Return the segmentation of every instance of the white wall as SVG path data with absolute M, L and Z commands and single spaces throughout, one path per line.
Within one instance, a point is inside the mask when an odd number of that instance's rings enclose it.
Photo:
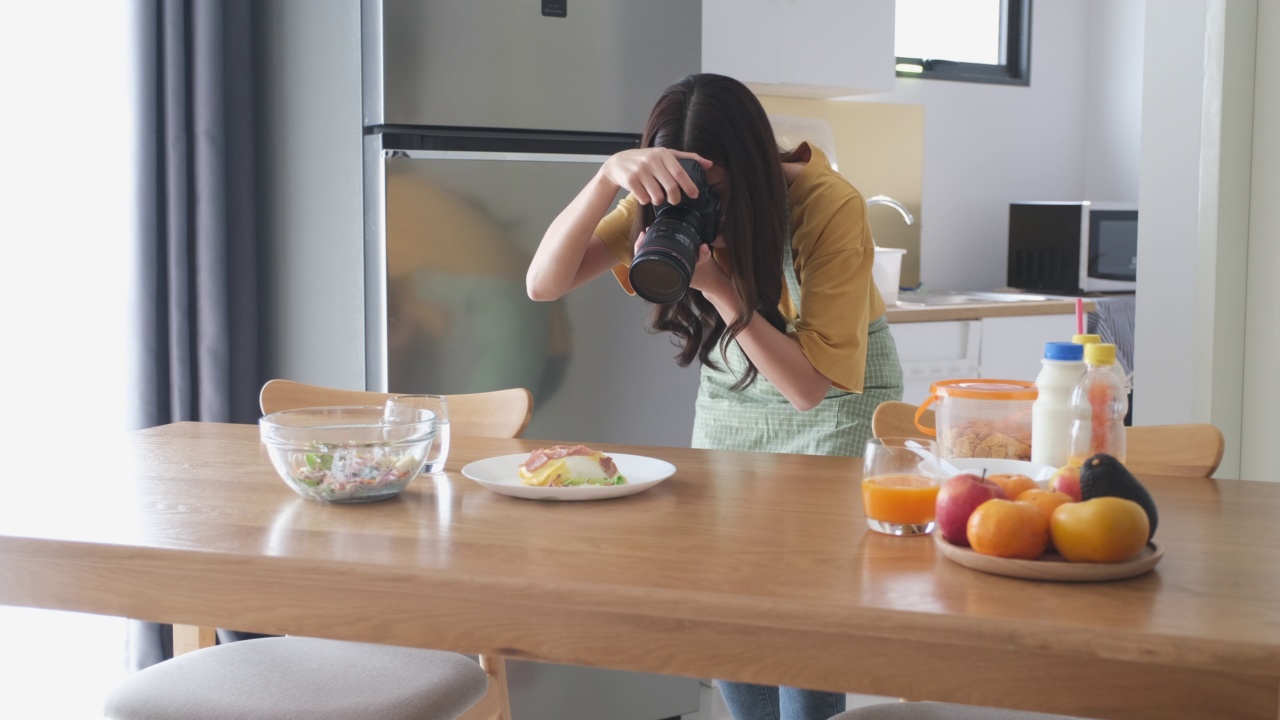
M 1142 104 L 1144 0 L 1091 0 L 1088 22 L 1088 62 L 1084 104 L 1082 108 L 1085 132 L 1084 175 L 1084 198 L 1099 200 L 1138 201 Z
M 1280 436 L 1280 420 L 1277 416 L 1277 402 L 1280 396 L 1280 314 L 1274 310 L 1280 306 L 1280 238 L 1280 169 L 1280 71 L 1280 3 L 1264 0 L 1258 3 L 1250 202 L 1243 386 L 1241 477 L 1253 479 L 1276 479 L 1274 448 L 1276 438 Z
M 1144 77 L 1139 250 L 1142 266 L 1137 297 L 1134 394 L 1144 399 L 1135 408 L 1134 424 L 1211 422 L 1222 430 L 1228 443 L 1218 476 L 1231 477 L 1239 472 L 1245 338 L 1247 254 L 1249 250 L 1250 181 L 1252 157 L 1254 74 L 1257 3 L 1252 0 L 1163 0 L 1147 5 Z
M 1053 200 L 1080 199 L 1085 187 L 1085 120 L 1090 3 L 1077 0 L 1038 0 L 1033 6 L 1031 80 L 1029 87 L 898 78 L 894 92 L 850 98 L 859 101 L 921 104 L 925 109 L 924 173 L 921 218 L 921 278 L 926 289 L 989 289 L 1005 285 L 1006 275 L 1008 204 L 1015 200 Z

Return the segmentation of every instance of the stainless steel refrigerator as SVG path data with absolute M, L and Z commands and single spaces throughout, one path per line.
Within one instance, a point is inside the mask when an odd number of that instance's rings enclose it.
M 701 67 L 701 3 L 694 0 L 368 0 L 362 1 L 367 387 L 405 392 L 466 393 L 518 386 L 534 392 L 534 415 L 524 437 L 560 441 L 688 446 L 698 370 L 677 367 L 669 338 L 644 332 L 649 306 L 623 293 L 610 276 L 600 278 L 554 303 L 534 303 L 525 294 L 524 273 L 544 230 L 612 152 L 636 146 L 649 109 L 664 87 Z M 697 680 L 513 661 L 509 667 L 513 720 L 662 720 L 698 710 Z

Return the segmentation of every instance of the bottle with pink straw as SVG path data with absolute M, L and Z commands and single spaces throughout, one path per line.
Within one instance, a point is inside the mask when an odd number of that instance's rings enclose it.
M 1076 335 L 1072 337 L 1072 342 L 1085 345 L 1101 342 L 1101 337 L 1096 334 L 1087 334 L 1085 328 L 1086 324 L 1082 298 L 1076 297 L 1075 301 L 1076 319 Z M 1132 388 L 1132 372 L 1127 374 L 1118 362 L 1112 368 L 1112 372 L 1117 376 L 1127 392 Z

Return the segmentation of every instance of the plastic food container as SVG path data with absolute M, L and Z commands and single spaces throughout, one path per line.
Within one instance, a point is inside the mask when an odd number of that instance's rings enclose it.
M 907 251 L 904 249 L 877 247 L 875 249 L 873 268 L 873 280 L 884 301 L 889 308 L 896 307 L 899 293 L 902 259 Z
M 940 454 L 944 458 L 991 458 L 1029 461 L 1031 457 L 1032 406 L 1038 394 L 1034 383 L 1015 380 L 983 379 L 958 379 L 935 382 L 931 387 L 931 396 L 916 410 L 915 421 L 917 428 L 929 435 L 936 435 Z M 935 403 L 935 429 L 923 426 L 921 419 L 926 410 Z

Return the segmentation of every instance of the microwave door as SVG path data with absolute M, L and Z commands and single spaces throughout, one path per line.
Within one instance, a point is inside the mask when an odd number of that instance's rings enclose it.
M 1138 217 L 1137 209 L 1110 209 L 1092 208 L 1082 229 L 1087 235 L 1082 244 L 1082 250 L 1087 251 L 1087 257 L 1082 257 L 1081 270 L 1081 287 L 1087 291 L 1133 291 L 1136 281 Z

